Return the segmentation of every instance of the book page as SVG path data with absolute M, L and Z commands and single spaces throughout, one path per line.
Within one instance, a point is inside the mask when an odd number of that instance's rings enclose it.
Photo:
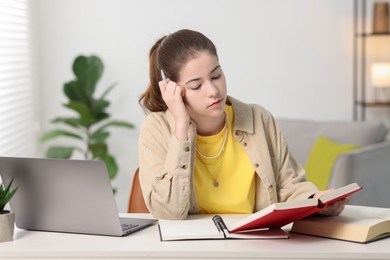
M 325 217 L 324 221 L 329 221 L 335 222 L 352 224 L 360 226 L 373 226 L 385 220 L 390 220 L 390 208 L 367 207 L 363 206 L 347 205 L 343 212 L 339 216 L 329 217 L 329 220 Z
M 390 208 L 371 207 L 348 205 L 347 208 L 341 213 L 345 216 L 349 216 L 353 217 L 355 216 L 359 216 L 363 218 L 365 217 L 369 218 L 382 219 L 390 220 Z
M 273 239 L 288 238 L 288 233 L 280 229 L 274 229 L 270 230 L 266 229 L 260 230 L 256 230 L 253 232 L 243 232 L 235 234 L 230 233 L 226 228 L 224 231 L 219 231 L 213 220 L 214 215 L 193 214 L 188 216 L 188 219 L 184 220 L 159 220 L 159 224 L 160 236 L 162 241 L 187 240 L 199 240 L 222 239 L 230 238 L 231 239 Z M 225 225 L 242 218 L 247 214 L 224 214 L 220 216 Z
M 176 240 L 199 239 L 209 239 L 224 238 L 224 232 L 219 232 L 212 219 L 212 215 L 210 217 L 198 219 L 176 220 L 159 220 L 159 226 L 161 238 L 163 241 L 170 240 Z
M 381 208 L 347 205 L 343 212 L 338 216 L 324 216 L 316 215 L 297 221 L 293 224 L 292 231 L 293 232 L 346 240 L 365 243 L 371 241 L 372 241 L 381 236 L 387 236 L 390 231 L 390 209 L 386 208 Z
M 229 232 L 229 230 L 226 230 L 226 235 L 228 238 L 243 239 L 270 239 L 285 238 L 289 238 L 288 232 L 285 231 L 279 228 L 275 229 L 271 229 L 265 228 L 264 229 L 250 230 L 232 233 Z M 228 216 L 223 216 L 223 221 L 227 227 L 237 220 L 236 218 L 232 218 Z
M 319 202 L 320 200 L 323 204 L 327 204 L 332 203 L 338 200 L 348 197 L 354 193 L 362 189 L 357 183 L 351 183 L 351 184 L 341 187 L 331 192 L 329 192 L 319 197 Z

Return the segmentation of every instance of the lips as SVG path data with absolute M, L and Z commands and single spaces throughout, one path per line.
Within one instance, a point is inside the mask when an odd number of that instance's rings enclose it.
M 219 104 L 223 101 L 223 99 L 219 99 L 221 100 L 218 100 L 214 102 L 210 105 L 207 107 L 211 107 Z

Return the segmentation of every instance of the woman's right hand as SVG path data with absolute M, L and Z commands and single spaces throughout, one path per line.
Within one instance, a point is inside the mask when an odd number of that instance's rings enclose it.
M 185 102 L 184 103 L 185 88 L 179 85 L 175 82 L 168 80 L 167 84 L 163 81 L 159 81 L 159 85 L 162 97 L 168 108 L 168 109 L 172 114 L 175 120 L 175 136 L 180 140 L 185 142 L 188 138 L 188 130 L 190 121 L 190 117 Z

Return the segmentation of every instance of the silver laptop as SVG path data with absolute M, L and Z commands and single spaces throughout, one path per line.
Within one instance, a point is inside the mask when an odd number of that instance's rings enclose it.
M 156 223 L 156 219 L 128 218 L 120 218 L 117 209 L 105 162 L 100 161 L 84 160 L 69 160 L 34 158 L 0 157 L 0 175 L 5 186 L 14 178 L 13 187 L 19 188 L 10 202 L 11 210 L 15 212 L 15 222 L 17 227 L 23 229 L 64 232 L 89 234 L 119 236 L 125 235 Z

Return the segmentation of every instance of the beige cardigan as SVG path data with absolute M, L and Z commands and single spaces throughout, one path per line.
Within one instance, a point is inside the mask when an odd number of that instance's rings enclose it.
M 139 152 L 140 182 L 146 204 L 149 210 L 156 218 L 169 219 L 185 219 L 188 213 L 199 213 L 193 179 L 196 138 L 197 134 L 195 122 L 191 122 L 188 134 L 190 140 L 181 142 L 173 135 L 174 127 L 174 120 L 172 114 L 168 111 L 163 112 L 154 112 L 147 115 L 141 127 L 139 142 Z M 305 181 L 305 174 L 304 170 L 289 152 L 285 141 L 280 130 L 271 114 L 259 105 L 248 105 L 228 96 L 227 103 L 232 105 L 234 113 L 234 136 L 248 155 L 257 175 L 256 182 L 256 193 L 255 212 L 273 203 L 307 198 L 318 190 L 313 183 Z

